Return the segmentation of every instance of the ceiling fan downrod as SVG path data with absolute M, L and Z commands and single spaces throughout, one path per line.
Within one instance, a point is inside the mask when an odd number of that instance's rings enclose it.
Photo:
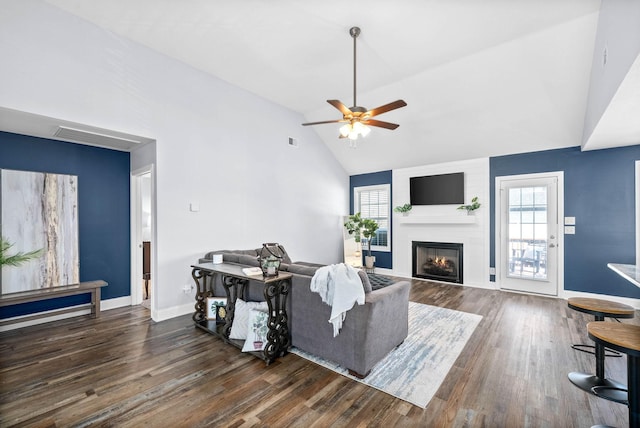
M 359 27 L 352 27 L 349 32 L 353 39 L 353 101 L 353 107 L 357 107 L 356 93 L 356 62 L 357 64 L 356 57 L 356 40 L 359 35 L 361 31 Z

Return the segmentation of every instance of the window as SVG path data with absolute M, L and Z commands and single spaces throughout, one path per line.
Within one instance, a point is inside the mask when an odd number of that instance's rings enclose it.
M 367 186 L 354 188 L 354 213 L 360 212 L 363 218 L 369 218 L 374 220 L 378 223 L 379 227 L 374 238 L 372 239 L 371 246 L 372 251 L 391 251 L 390 240 L 391 235 L 390 208 L 390 184 Z

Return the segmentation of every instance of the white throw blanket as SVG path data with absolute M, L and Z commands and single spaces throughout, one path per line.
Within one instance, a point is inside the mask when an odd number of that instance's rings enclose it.
M 323 302 L 331 306 L 332 310 L 329 322 L 333 324 L 334 336 L 335 338 L 339 333 L 347 311 L 351 309 L 356 302 L 360 305 L 364 305 L 365 295 L 362 282 L 356 270 L 350 266 L 342 263 L 323 267 L 317 270 L 311 281 L 310 290 L 319 294 Z

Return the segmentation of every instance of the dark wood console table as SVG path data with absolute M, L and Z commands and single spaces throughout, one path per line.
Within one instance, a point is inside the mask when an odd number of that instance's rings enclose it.
M 290 334 L 288 326 L 288 318 L 286 310 L 286 301 L 291 285 L 292 274 L 281 271 L 277 277 L 250 276 L 243 273 L 242 266 L 225 263 L 218 264 L 208 263 L 203 263 L 192 266 L 192 275 L 197 287 L 195 310 L 192 318 L 196 326 L 221 338 L 226 342 L 242 349 L 245 340 L 237 340 L 229 338 L 234 317 L 235 303 L 238 297 L 244 299 L 244 290 L 247 283 L 251 280 L 262 283 L 264 288 L 264 296 L 269 309 L 267 343 L 262 352 L 249 352 L 264 360 L 268 365 L 278 357 L 286 354 L 290 345 Z M 225 290 L 227 299 L 225 323 L 218 324 L 215 319 L 209 320 L 206 315 L 206 297 L 213 297 L 213 285 L 216 275 L 220 275 L 222 284 Z
M 107 282 L 101 280 L 97 280 L 62 286 L 59 286 L 5 294 L 0 294 L 0 307 L 7 306 L 55 298 L 80 294 L 91 293 L 91 303 L 89 303 L 92 317 L 97 318 L 100 316 L 100 304 L 101 288 L 107 286 Z M 1 320 L 0 324 L 8 324 L 26 321 L 59 314 L 77 311 L 78 307 L 76 306 L 72 308 L 64 308 L 44 313 L 40 313 L 12 320 Z

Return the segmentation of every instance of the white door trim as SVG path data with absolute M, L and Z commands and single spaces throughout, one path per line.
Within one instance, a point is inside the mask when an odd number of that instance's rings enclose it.
M 551 172 L 511 175 L 509 176 L 499 176 L 495 177 L 495 197 L 494 204 L 495 222 L 494 226 L 495 234 L 494 238 L 495 246 L 495 265 L 496 273 L 495 278 L 497 288 L 502 289 L 501 279 L 502 277 L 502 260 L 503 252 L 501 236 L 501 201 L 500 190 L 502 181 L 531 179 L 548 178 L 557 178 L 557 210 L 558 222 L 557 245 L 558 249 L 557 284 L 557 297 L 566 298 L 564 287 L 564 171 L 553 171 Z
M 142 303 L 143 296 L 142 283 L 143 274 L 142 269 L 142 252 L 140 246 L 142 242 L 142 209 L 141 205 L 142 198 L 141 185 L 142 175 L 151 174 L 151 212 L 152 242 L 155 242 L 155 227 L 156 223 L 155 214 L 154 165 L 148 165 L 131 172 L 130 188 L 131 200 L 130 226 L 131 230 L 130 239 L 131 263 L 131 285 L 130 289 L 132 305 L 138 305 Z M 156 245 L 151 245 L 151 278 L 156 278 L 156 265 L 155 261 Z M 152 313 L 156 306 L 154 303 L 157 298 L 154 284 L 158 281 L 151 281 L 150 300 Z

